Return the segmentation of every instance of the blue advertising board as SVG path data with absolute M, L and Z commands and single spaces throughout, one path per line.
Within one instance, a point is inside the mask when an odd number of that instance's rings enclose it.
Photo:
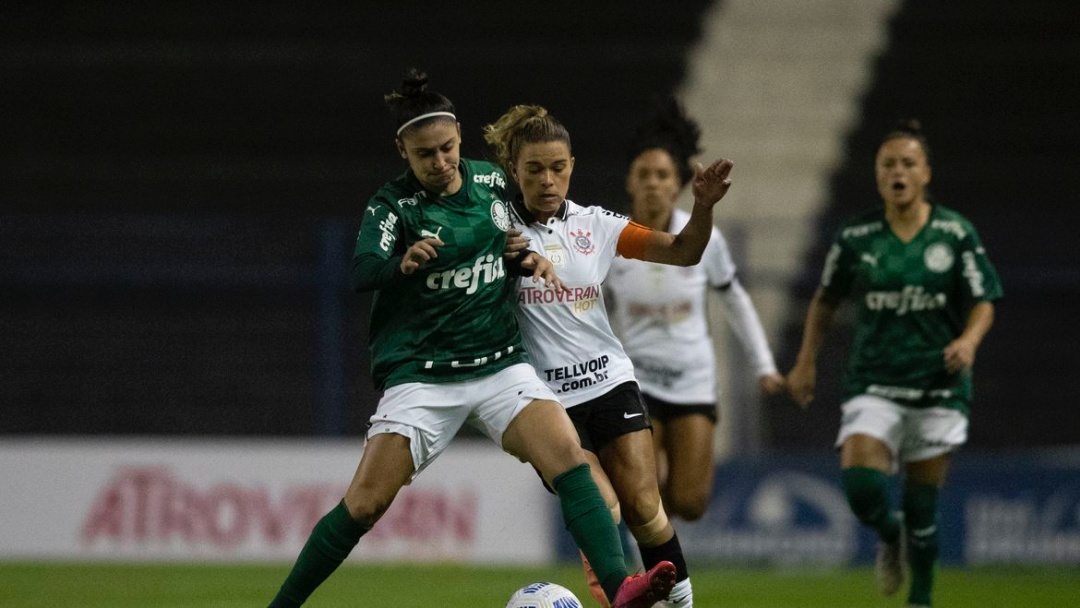
M 687 559 L 738 563 L 743 565 L 775 564 L 836 565 L 870 563 L 873 559 L 877 537 L 859 524 L 849 510 L 840 484 L 838 456 L 830 452 L 772 454 L 756 458 L 734 458 L 717 465 L 713 500 L 705 516 L 698 522 L 675 521 Z M 941 499 L 939 526 L 942 563 L 952 564 L 1080 564 L 1080 449 L 1054 452 L 956 453 Z M 567 559 L 576 559 L 577 551 L 567 533 L 559 541 L 559 555 Z M 891 490 L 895 506 L 900 507 L 900 479 L 894 476 Z

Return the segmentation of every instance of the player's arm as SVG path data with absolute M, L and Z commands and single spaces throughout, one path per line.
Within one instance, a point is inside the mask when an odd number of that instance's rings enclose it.
M 699 262 L 712 234 L 714 206 L 727 192 L 731 185 L 730 172 L 734 164 L 728 159 L 719 159 L 707 168 L 696 166 L 693 181 L 694 204 L 688 223 L 678 235 L 652 230 L 636 224 L 630 224 L 620 237 L 619 252 L 624 257 L 671 265 L 690 266 Z
M 787 375 L 786 380 L 789 393 L 798 405 L 804 408 L 812 401 L 816 382 L 816 366 L 818 354 L 841 299 L 850 291 L 854 278 L 853 261 L 855 257 L 855 252 L 846 240 L 838 236 L 832 245 L 826 257 L 819 287 L 813 296 L 807 311 L 801 345 L 794 365 Z
M 783 389 L 785 381 L 783 376 L 778 373 L 777 367 L 759 316 L 749 295 L 735 276 L 729 282 L 717 288 L 726 313 L 725 317 L 729 326 L 751 360 L 751 364 L 759 380 L 759 385 L 767 394 L 775 394 Z
M 794 365 L 787 375 L 786 380 L 789 393 L 796 403 L 805 409 L 813 399 L 816 382 L 816 365 L 819 352 L 839 304 L 827 296 L 824 287 L 819 287 L 809 305 L 804 325 L 802 340 Z
M 944 351 L 945 368 L 950 372 L 955 373 L 968 368 L 973 365 L 977 349 L 993 324 L 994 316 L 994 306 L 992 302 L 984 301 L 975 305 L 971 310 L 964 330 L 958 338 L 947 345 Z
M 960 270 L 961 279 L 958 283 L 964 291 L 965 300 L 971 306 L 965 327 L 960 336 L 946 346 L 944 350 L 944 361 L 946 369 L 953 374 L 972 366 L 979 346 L 993 324 L 995 312 L 994 302 L 1002 297 L 1002 288 L 1000 279 L 993 265 L 988 258 L 974 226 L 968 225 L 965 238 L 961 241 L 959 257 L 965 262 Z
M 362 292 L 381 289 L 403 276 L 401 265 L 404 258 L 404 248 L 398 246 L 401 227 L 400 217 L 391 206 L 377 199 L 372 199 L 365 210 L 357 239 L 351 266 L 351 282 L 355 291 Z

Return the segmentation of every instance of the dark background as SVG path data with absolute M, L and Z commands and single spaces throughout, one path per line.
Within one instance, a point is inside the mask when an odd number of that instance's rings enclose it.
M 376 188 L 405 168 L 393 149 L 393 124 L 381 96 L 399 87 L 402 71 L 414 64 L 431 74 L 431 87 L 456 101 L 467 156 L 485 156 L 479 129 L 513 103 L 541 103 L 565 123 L 574 137 L 574 199 L 622 210 L 623 145 L 654 95 L 675 90 L 709 1 L 691 1 L 663 10 L 655 2 L 434 3 L 322 3 L 315 7 L 276 0 L 258 3 L 178 2 L 14 2 L 0 6 L 0 434 L 357 436 L 374 407 L 365 342 L 368 297 L 347 292 L 346 269 L 363 205 Z M 1080 297 L 1080 251 L 1073 237 L 1080 176 L 1080 4 L 1045 0 L 1021 3 L 960 1 L 904 3 L 889 24 L 889 34 L 839 168 L 830 178 L 832 198 L 790 297 L 806 306 L 834 229 L 845 216 L 877 203 L 871 161 L 881 135 L 902 115 L 922 118 L 934 151 L 934 197 L 972 218 L 1004 280 L 1006 298 L 978 359 L 971 446 L 989 449 L 1080 444 L 1080 380 L 1074 370 L 1080 329 L 1072 316 Z M 817 408 L 802 413 L 781 399 L 764 404 L 764 442 L 771 448 L 828 445 L 835 433 L 837 384 L 848 331 L 842 323 L 826 344 Z M 782 369 L 790 367 L 802 327 L 792 318 L 775 349 Z

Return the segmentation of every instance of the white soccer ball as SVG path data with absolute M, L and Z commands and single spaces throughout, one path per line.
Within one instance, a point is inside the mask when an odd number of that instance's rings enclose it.
M 511 597 L 506 605 L 506 608 L 582 608 L 582 603 L 570 590 L 557 584 L 546 582 L 537 582 L 524 587 L 516 591 Z

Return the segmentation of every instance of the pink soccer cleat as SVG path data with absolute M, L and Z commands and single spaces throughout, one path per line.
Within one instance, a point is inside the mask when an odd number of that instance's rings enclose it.
M 657 602 L 667 599 L 676 581 L 676 568 L 670 561 L 661 561 L 646 573 L 628 576 L 620 587 L 615 598 L 612 608 L 650 608 Z

